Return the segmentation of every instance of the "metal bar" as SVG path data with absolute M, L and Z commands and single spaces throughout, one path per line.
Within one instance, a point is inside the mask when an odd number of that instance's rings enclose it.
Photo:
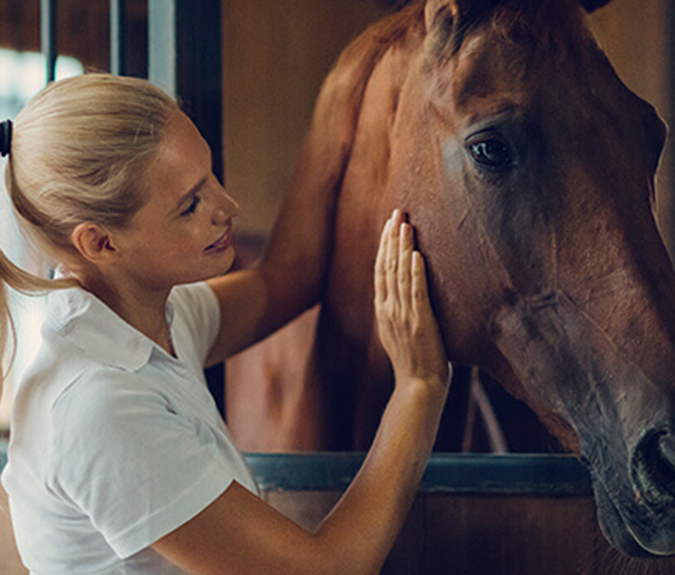
M 592 486 L 589 473 L 573 455 L 543 455 L 512 454 L 506 455 L 433 453 L 430 458 L 419 489 L 427 493 L 537 495 L 560 497 L 571 496 L 592 496 Z M 260 489 L 266 491 L 343 491 L 351 482 L 363 463 L 364 453 L 320 453 L 297 454 L 246 454 L 246 458 Z
M 40 8 L 41 34 L 41 50 L 45 58 L 46 72 L 46 81 L 50 82 L 54 80 L 56 76 L 57 42 L 57 24 L 58 4 L 57 0 L 41 0 Z
M 479 494 L 538 495 L 556 497 L 568 497 L 591 496 L 593 492 L 589 473 L 573 455 L 544 455 L 512 454 L 506 455 L 433 453 L 430 458 L 419 491 L 432 493 Z M 260 489 L 266 491 L 343 491 L 351 482 L 363 463 L 364 454 L 350 452 L 323 453 L 271 454 L 250 453 L 245 456 Z M 0 473 L 6 464 L 8 443 L 0 439 Z
M 148 77 L 151 82 L 163 89 L 173 97 L 177 97 L 177 24 L 176 20 L 177 8 L 177 0 L 148 0 Z
M 127 73 L 126 66 L 126 38 L 127 40 L 126 27 L 127 22 L 126 13 L 126 0 L 110 0 L 110 70 L 112 74 L 119 75 L 124 75 Z

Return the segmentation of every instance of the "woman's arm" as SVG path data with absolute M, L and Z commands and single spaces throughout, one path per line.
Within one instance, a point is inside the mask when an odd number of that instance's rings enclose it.
M 300 153 L 299 160 L 271 235 L 261 264 L 254 268 L 225 275 L 208 281 L 220 303 L 223 327 L 211 350 L 207 363 L 217 363 L 268 335 L 318 301 L 329 261 L 338 192 L 350 155 L 362 97 L 371 68 L 356 65 L 338 66 L 326 79 L 318 99 L 309 132 Z
M 202 513 L 153 545 L 158 552 L 188 572 L 197 575 L 232 573 L 241 574 L 338 575 L 375 575 L 381 568 L 409 511 L 435 439 L 448 388 L 449 371 L 440 334 L 429 303 L 424 266 L 420 254 L 413 251 L 413 231 L 398 212 L 386 225 L 378 253 L 375 275 L 375 303 L 381 340 L 391 359 L 396 378 L 396 384 L 372 446 L 361 469 L 348 489 L 315 533 L 305 531 L 235 483 Z

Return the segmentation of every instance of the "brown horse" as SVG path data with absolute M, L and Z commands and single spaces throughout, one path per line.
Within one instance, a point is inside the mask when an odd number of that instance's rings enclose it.
M 330 90 L 360 70 L 367 79 L 359 89 L 357 126 L 342 176 L 332 261 L 320 312 L 314 311 L 279 336 L 271 357 L 260 347 L 251 352 L 260 372 L 245 371 L 252 358 L 239 358 L 228 367 L 227 416 L 234 434 L 245 449 L 360 449 L 368 445 L 391 390 L 391 373 L 373 326 L 371 272 L 381 225 L 394 206 L 406 210 L 418 233 L 418 243 L 428 259 L 433 300 L 452 362 L 480 366 L 531 407 L 566 447 L 581 454 L 591 471 L 601 524 L 610 542 L 632 556 L 675 555 L 675 278 L 653 218 L 653 181 L 666 131 L 652 107 L 627 90 L 585 27 L 583 10 L 576 0 L 431 0 L 411 6 L 369 29 L 343 54 L 329 80 Z M 607 2 L 580 2 L 589 11 Z M 325 92 L 316 112 L 327 114 Z M 304 361 L 289 362 L 305 352 Z

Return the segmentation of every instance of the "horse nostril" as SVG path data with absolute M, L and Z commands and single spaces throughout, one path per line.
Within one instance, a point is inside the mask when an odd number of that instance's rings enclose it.
M 639 498 L 652 507 L 672 506 L 675 502 L 675 437 L 664 429 L 652 429 L 645 433 L 638 444 L 633 455 L 631 465 L 631 476 L 635 490 Z

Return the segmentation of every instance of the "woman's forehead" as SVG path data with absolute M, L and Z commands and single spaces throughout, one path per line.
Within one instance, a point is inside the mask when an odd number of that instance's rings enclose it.
M 164 195 L 182 194 L 189 189 L 207 173 L 211 171 L 211 153 L 207 144 L 192 121 L 181 111 L 177 111 L 168 122 L 166 126 L 156 154 L 151 161 L 145 173 L 146 184 L 151 188 L 161 189 Z

